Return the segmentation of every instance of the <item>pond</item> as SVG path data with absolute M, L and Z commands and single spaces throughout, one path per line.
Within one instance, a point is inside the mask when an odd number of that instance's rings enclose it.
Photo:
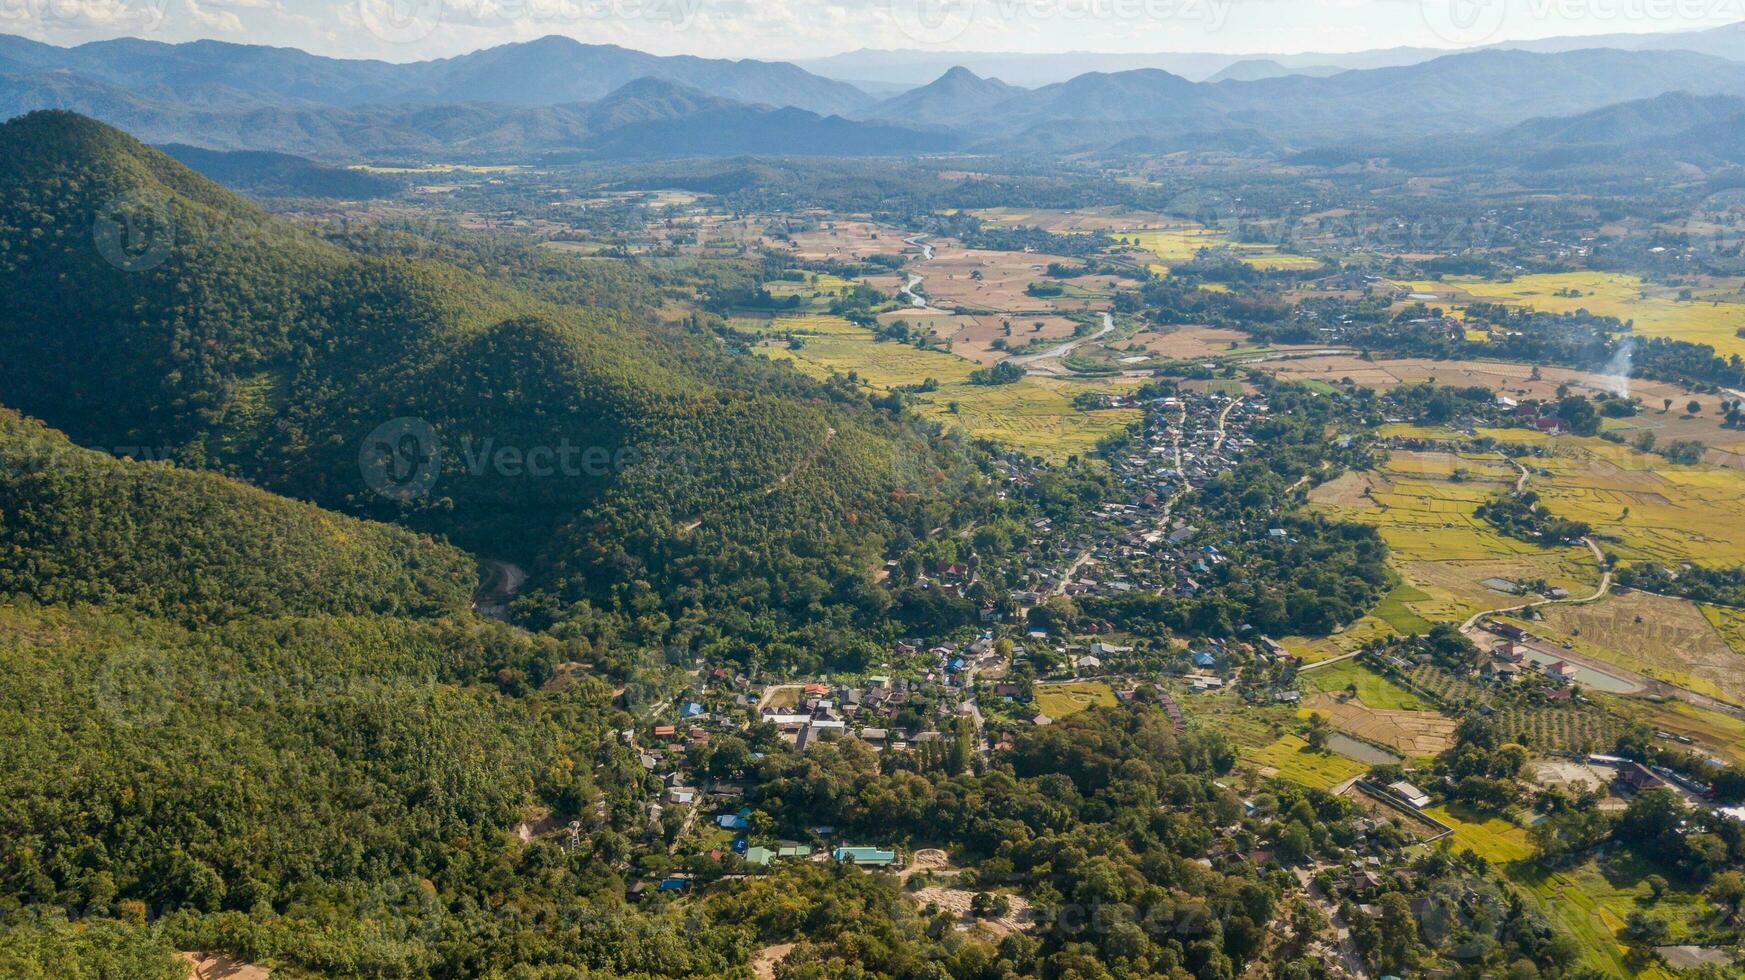
M 1627 680 L 1584 666 L 1572 664 L 1575 670 L 1569 680 L 1583 688 L 1615 694 L 1631 694 L 1639 691 L 1639 686 Z M 1525 653 L 1526 659 L 1532 663 L 1541 666 L 1559 662 L 1564 658 L 1536 649 L 1526 648 Z
M 1327 745 L 1330 750 L 1345 757 L 1374 766 L 1378 765 L 1393 764 L 1403 761 L 1403 757 L 1371 744 L 1334 731 L 1328 735 Z

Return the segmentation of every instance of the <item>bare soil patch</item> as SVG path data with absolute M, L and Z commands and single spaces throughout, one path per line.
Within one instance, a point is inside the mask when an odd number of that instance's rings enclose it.
M 1322 713 L 1334 728 L 1364 740 L 1393 748 L 1410 757 L 1440 753 L 1452 746 L 1457 722 L 1436 712 L 1390 710 L 1370 708 L 1358 700 L 1335 694 L 1321 693 L 1306 700 L 1305 708 Z

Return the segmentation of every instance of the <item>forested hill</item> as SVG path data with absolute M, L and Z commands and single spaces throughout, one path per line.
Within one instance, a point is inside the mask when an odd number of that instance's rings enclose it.
M 661 323 L 650 313 L 552 305 L 441 263 L 353 253 L 279 221 L 118 131 L 70 113 L 35 113 L 0 126 L 0 272 L 15 288 L 0 316 L 0 400 L 93 448 L 147 447 L 152 455 L 226 472 L 324 506 L 444 535 L 473 553 L 531 565 L 541 624 L 582 618 L 596 637 L 638 622 L 637 639 L 664 641 L 674 620 L 710 618 L 729 608 L 768 644 L 804 623 L 856 624 L 878 621 L 888 599 L 870 583 L 882 556 L 946 520 L 940 483 L 964 471 L 918 435 L 915 423 L 850 392 L 733 359 L 713 336 Z
M 104 605 L 192 622 L 225 621 L 241 617 L 328 613 L 424 616 L 465 611 L 476 582 L 475 562 L 466 553 L 395 527 L 358 521 L 243 485 L 222 476 L 116 457 L 70 445 L 60 434 L 0 408 L 0 595 L 51 603 Z

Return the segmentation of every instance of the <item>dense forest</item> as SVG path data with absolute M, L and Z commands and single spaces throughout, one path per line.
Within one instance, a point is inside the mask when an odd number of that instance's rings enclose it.
M 839 387 L 818 386 L 752 358 L 724 358 L 721 341 L 692 321 L 666 322 L 650 306 L 578 307 L 595 293 L 562 287 L 536 263 L 509 279 L 531 293 L 423 256 L 412 240 L 370 235 L 354 253 L 267 215 L 118 132 L 67 113 L 36 113 L 0 126 L 0 272 L 22 285 L 0 317 L 0 378 L 10 406 L 60 428 L 80 444 L 218 470 L 341 511 L 435 533 L 478 555 L 518 562 L 534 574 L 523 616 L 542 627 L 573 621 L 571 632 L 597 642 L 700 643 L 727 636 L 779 661 L 801 628 L 866 626 L 882 608 L 871 574 L 893 552 L 977 502 L 983 480 L 934 430 L 901 411 Z M 464 242 L 436 243 L 450 254 L 480 255 Z M 70 368 L 51 377 L 33 366 L 47 360 Z M 104 340 L 124 330 L 130 341 L 125 353 Z

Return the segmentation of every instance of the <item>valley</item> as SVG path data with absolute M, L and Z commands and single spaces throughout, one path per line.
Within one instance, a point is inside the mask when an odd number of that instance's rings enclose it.
M 1745 963 L 1745 210 L 1736 129 L 1745 115 L 1745 64 L 1707 29 L 1686 50 L 1622 41 L 1272 57 L 1140 56 L 1057 78 L 1041 55 L 960 54 L 1029 73 L 1025 85 L 953 67 L 893 90 L 922 54 L 869 50 L 807 63 L 652 54 L 554 36 L 423 61 L 332 58 L 262 45 L 105 39 L 70 47 L 4 36 L 0 46 L 0 682 L 0 977 L 862 977 L 870 980 L 1730 977 Z

